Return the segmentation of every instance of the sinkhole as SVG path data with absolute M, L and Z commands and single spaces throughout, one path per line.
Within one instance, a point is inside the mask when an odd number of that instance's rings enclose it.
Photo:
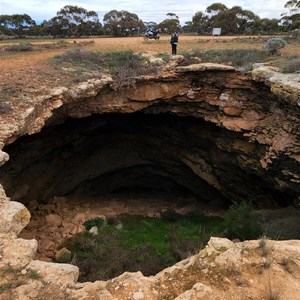
M 69 119 L 59 124 L 54 124 L 44 127 L 40 133 L 22 137 L 3 149 L 10 155 L 10 159 L 0 170 L 0 181 L 9 197 L 26 205 L 32 213 L 32 220 L 21 234 L 22 238 L 36 238 L 39 243 L 37 258 L 48 261 L 53 261 L 58 248 L 65 246 L 78 248 L 83 256 L 91 249 L 99 246 L 104 256 L 109 252 L 119 258 L 120 264 L 112 267 L 113 271 L 100 275 L 91 270 L 95 264 L 91 259 L 76 262 L 76 257 L 67 261 L 79 265 L 83 271 L 82 280 L 92 280 L 96 278 L 107 279 L 124 272 L 124 266 L 136 266 L 128 269 L 135 271 L 142 268 L 147 275 L 152 275 L 160 270 L 154 266 L 160 265 L 161 269 L 190 254 L 195 248 L 195 244 L 188 248 L 188 241 L 184 239 L 184 250 L 179 236 L 191 236 L 199 248 L 199 236 L 205 236 L 206 225 L 216 233 L 221 233 L 220 221 L 219 217 L 232 200 L 238 201 L 247 200 L 259 207 L 288 203 L 287 195 L 279 192 L 260 174 L 256 174 L 244 161 L 259 161 L 259 155 L 264 150 L 260 144 L 250 144 L 240 133 L 228 131 L 198 118 L 178 116 L 170 113 L 150 114 L 142 111 L 129 114 L 110 114 L 94 115 L 80 119 Z M 132 236 L 151 236 L 150 232 L 155 234 L 154 240 L 166 238 L 171 246 L 175 248 L 172 258 L 165 253 L 166 246 L 159 244 L 158 248 L 138 242 L 134 250 L 139 252 L 114 251 L 121 242 L 130 248 Z M 95 239 L 90 232 L 84 232 L 84 221 L 100 219 L 108 225 L 103 229 L 101 224 L 98 229 L 103 231 Z M 162 228 L 166 228 L 167 232 L 172 234 L 167 237 Z M 134 256 L 138 257 L 138 262 L 130 260 Z M 205 219 L 204 212 L 213 219 Z M 191 233 L 181 228 L 192 228 Z M 134 215 L 134 219 L 128 219 L 128 215 Z M 66 241 L 73 238 L 72 245 Z M 142 231 L 135 231 L 138 226 Z M 143 261 L 148 263 L 141 267 Z M 107 264 L 101 268 L 108 269 Z M 116 234 L 117 229 L 123 231 Z M 203 216 L 200 222 L 199 215 Z

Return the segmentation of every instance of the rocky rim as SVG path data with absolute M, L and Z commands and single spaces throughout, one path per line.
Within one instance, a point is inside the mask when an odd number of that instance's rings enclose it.
M 7 290 L 0 296 L 4 299 L 182 299 L 300 299 L 300 241 L 248 241 L 241 243 L 234 243 L 226 239 L 212 238 L 207 247 L 198 254 L 167 269 L 152 277 L 145 277 L 140 273 L 125 273 L 117 278 L 105 282 L 97 281 L 93 283 L 77 283 L 79 269 L 73 265 L 56 264 L 34 260 L 37 248 L 37 241 L 18 238 L 18 234 L 30 222 L 30 214 L 23 204 L 8 199 L 0 185 L 0 233 L 1 237 L 0 254 L 0 271 L 5 272 L 9 269 L 23 276 L 22 284 Z M 272 114 L 260 116 L 261 112 L 250 110 L 242 112 L 236 107 L 234 98 L 227 92 L 218 93 L 207 100 L 209 105 L 217 107 L 219 112 L 214 115 L 198 112 L 199 116 L 228 130 L 241 133 L 250 140 L 267 146 L 267 150 L 260 159 L 260 167 L 267 170 L 281 154 L 290 158 L 295 166 L 299 166 L 299 137 L 300 75 L 289 75 L 281 74 L 265 66 L 260 66 L 252 72 L 252 78 L 239 73 L 237 82 L 235 70 L 225 66 L 204 64 L 187 67 L 176 67 L 174 61 L 172 66 L 168 65 L 160 76 L 136 79 L 143 88 L 124 93 L 125 97 L 118 97 L 114 94 L 95 108 L 93 99 L 101 97 L 101 93 L 109 88 L 114 93 L 110 86 L 113 82 L 110 76 L 88 81 L 70 89 L 62 87 L 53 91 L 50 95 L 36 97 L 25 107 L 14 107 L 13 111 L 1 118 L 0 144 L 1 148 L 23 135 L 36 133 L 42 129 L 45 123 L 51 118 L 83 117 L 95 112 L 124 111 L 132 111 L 144 108 L 157 99 L 165 101 L 184 95 L 186 100 L 192 102 L 201 97 L 199 92 L 183 85 L 178 85 L 175 94 L 170 95 L 170 88 L 161 81 L 176 80 L 180 74 L 200 74 L 208 71 L 215 75 L 219 73 L 229 72 L 230 86 L 239 87 L 248 85 L 251 80 L 262 84 L 270 90 L 281 105 L 273 106 Z M 287 169 L 284 165 L 283 177 L 273 179 L 279 190 L 288 188 L 296 198 L 300 183 L 299 168 Z M 0 151 L 0 164 L 4 164 L 8 159 L 6 152 Z M 76 109 L 83 99 L 86 104 L 80 110 Z M 267 256 L 263 254 L 263 247 L 269 247 Z M 153 82 L 159 87 L 153 92 L 152 86 Z M 0 282 L 2 288 L 8 282 Z M 280 112 L 277 107 L 284 107 Z M 184 110 L 178 113 L 184 115 Z

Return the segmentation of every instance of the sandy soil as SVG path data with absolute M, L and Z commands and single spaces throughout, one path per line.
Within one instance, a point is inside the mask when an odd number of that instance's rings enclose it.
M 57 49 L 41 48 L 41 45 L 46 43 L 51 46 L 51 44 L 57 44 L 57 40 L 27 40 L 35 46 L 35 51 L 14 53 L 3 50 L 9 44 L 18 43 L 18 40 L 5 42 L 5 41 L 0 42 L 0 86 L 1 102 L 12 101 L 21 93 L 25 97 L 32 97 L 39 89 L 39 92 L 52 87 L 61 86 L 62 78 L 64 78 L 64 84 L 66 84 L 68 79 L 68 73 L 63 71 L 52 63 L 50 58 L 63 53 L 69 48 L 73 46 L 74 42 L 81 43 L 88 40 L 80 39 L 74 40 L 70 40 L 65 40 L 70 44 L 66 47 Z M 169 53 L 171 49 L 169 42 L 169 36 L 162 36 L 159 41 L 151 40 L 146 40 L 142 37 L 110 38 L 93 38 L 94 44 L 87 48 L 99 51 L 103 51 L 126 50 L 130 49 L 136 52 L 141 52 L 158 53 L 162 52 Z M 180 36 L 178 51 L 179 54 L 183 51 L 194 49 L 214 49 L 237 48 L 254 48 L 261 49 L 263 41 L 259 38 L 251 37 L 210 37 L 188 36 Z M 298 45 L 289 45 L 283 52 L 289 54 L 298 54 Z

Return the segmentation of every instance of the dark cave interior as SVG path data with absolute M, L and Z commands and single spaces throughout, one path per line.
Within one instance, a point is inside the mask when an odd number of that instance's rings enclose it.
M 288 196 L 276 191 L 264 177 L 263 171 L 257 167 L 262 146 L 249 143 L 241 134 L 228 131 L 203 120 L 192 117 L 182 117 L 167 113 L 154 115 L 141 112 L 129 114 L 112 114 L 94 115 L 80 119 L 69 119 L 58 125 L 46 126 L 40 133 L 22 137 L 3 149 L 10 155 L 10 160 L 0 170 L 0 180 L 10 198 L 26 203 L 33 199 L 45 203 L 52 197 L 79 194 L 94 196 L 113 193 L 138 193 L 147 195 L 150 193 L 174 195 L 192 195 L 202 202 L 227 207 L 231 200 L 248 200 L 261 207 L 284 204 Z M 247 152 L 233 146 L 238 142 L 252 150 Z

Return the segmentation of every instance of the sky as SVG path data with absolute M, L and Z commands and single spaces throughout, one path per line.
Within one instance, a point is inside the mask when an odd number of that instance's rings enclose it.
M 187 21 L 191 21 L 193 16 L 198 11 L 204 12 L 207 7 L 213 3 L 220 2 L 224 4 L 229 8 L 236 6 L 240 6 L 244 9 L 252 11 L 261 18 L 280 18 L 280 14 L 288 11 L 283 7 L 288 0 L 266 0 L 262 1 L 244 0 L 197 0 L 182 0 L 178 1 L 172 0 L 138 0 L 134 1 L 130 0 L 73 0 L 69 1 L 59 0 L 48 0 L 44 2 L 40 0 L 0 0 L 0 14 L 27 14 L 38 23 L 44 20 L 48 20 L 56 15 L 57 11 L 65 5 L 76 5 L 84 8 L 88 10 L 93 10 L 97 12 L 102 24 L 104 14 L 114 9 L 119 10 L 126 10 L 132 13 L 135 13 L 145 22 L 153 21 L 159 23 L 168 17 L 165 15 L 169 12 L 177 14 L 182 26 Z

